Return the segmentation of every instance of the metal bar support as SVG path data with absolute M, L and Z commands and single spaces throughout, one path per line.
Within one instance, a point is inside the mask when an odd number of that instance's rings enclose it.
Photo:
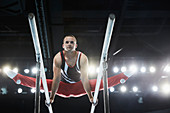
M 34 113 L 40 113 L 40 57 L 38 57 L 38 62 L 36 63 L 36 67 L 38 70 L 36 76 L 36 89 L 34 90 L 36 90 L 35 94 L 35 98 L 34 109 Z M 38 56 L 39 56 L 39 55 L 38 54 Z
M 109 98 L 108 85 L 108 80 L 107 82 L 108 74 L 107 72 L 108 66 L 106 59 L 103 63 L 103 85 L 104 89 L 103 92 L 104 106 L 104 113 L 110 113 L 110 107 L 109 102 Z
M 51 103 L 50 105 L 50 101 L 49 94 L 47 84 L 46 77 L 45 73 L 43 60 L 41 51 L 40 47 L 40 43 L 39 41 L 37 29 L 35 19 L 35 17 L 33 13 L 30 13 L 28 16 L 28 18 L 29 22 L 32 35 L 34 46 L 36 54 L 36 61 L 40 63 L 40 69 L 39 67 L 40 72 L 40 76 L 42 80 L 43 86 L 45 92 L 46 102 L 48 103 L 48 107 L 47 105 L 49 112 L 49 113 L 53 113 Z M 35 106 L 39 106 L 41 105 L 37 105 Z M 38 111 L 37 113 L 39 113 Z
M 103 74 L 103 69 L 104 71 L 103 66 L 103 62 L 107 60 L 108 49 L 109 47 L 112 33 L 115 20 L 115 16 L 114 14 L 110 14 L 108 20 L 106 31 L 105 36 L 105 38 L 102 51 L 100 62 L 99 71 L 96 84 L 94 96 L 93 103 L 94 103 L 96 103 L 98 95 L 101 82 L 101 81 Z M 95 108 L 94 104 L 92 104 L 91 110 L 90 113 L 94 113 Z

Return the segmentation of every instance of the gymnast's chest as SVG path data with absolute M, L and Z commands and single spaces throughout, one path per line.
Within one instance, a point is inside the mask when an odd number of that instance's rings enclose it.
M 71 58 L 65 57 L 65 60 L 68 65 L 72 67 L 76 64 L 76 59 L 77 61 L 76 57 Z

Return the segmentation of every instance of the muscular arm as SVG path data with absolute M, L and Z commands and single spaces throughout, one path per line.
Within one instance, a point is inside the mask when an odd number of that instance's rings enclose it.
M 61 57 L 59 52 L 54 58 L 53 61 L 53 80 L 51 89 L 50 102 L 52 103 L 53 102 L 55 97 L 55 93 L 57 92 L 59 85 L 61 77 L 61 67 L 60 69 L 61 65 Z
M 89 98 L 90 102 L 93 102 L 93 96 L 91 92 L 91 88 L 88 77 L 88 61 L 87 57 L 83 54 L 82 54 L 80 62 L 81 72 L 81 78 L 83 86 L 85 90 L 86 91 Z

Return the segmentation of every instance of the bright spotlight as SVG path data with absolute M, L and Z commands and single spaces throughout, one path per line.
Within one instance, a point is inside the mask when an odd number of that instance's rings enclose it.
M 141 67 L 140 71 L 143 73 L 146 72 L 146 68 L 145 67 Z
M 115 88 L 114 87 L 110 87 L 110 92 L 114 92 L 115 90 Z
M 121 69 L 122 72 L 124 72 L 128 69 L 127 68 L 123 66 Z
M 89 74 L 95 74 L 96 71 L 95 66 L 89 66 L 88 70 Z
M 18 88 L 18 93 L 22 93 L 23 89 L 22 91 L 22 88 Z
M 18 68 L 14 68 L 13 71 L 16 73 L 18 73 Z
M 6 66 L 2 69 L 4 70 L 2 71 L 6 73 L 9 69 L 10 71 L 10 67 L 9 66 Z
M 170 84 L 164 84 L 162 87 L 163 92 L 166 94 L 170 93 Z
M 96 68 L 96 73 L 99 73 L 99 68 L 100 67 Z
M 158 91 L 158 87 L 157 86 L 153 86 L 152 89 L 155 93 L 156 92 Z
M 119 68 L 118 67 L 114 67 L 113 70 L 113 72 L 117 73 L 118 71 L 119 73 Z
M 29 69 L 24 69 L 24 71 L 27 75 L 30 71 Z
M 126 90 L 127 90 L 125 86 L 121 86 L 121 89 L 120 87 L 121 92 L 126 92 Z
M 38 70 L 35 66 L 33 69 L 32 67 L 32 73 L 35 74 L 36 74 Z
M 133 92 L 137 92 L 138 90 L 139 89 L 135 86 L 132 88 Z
M 132 65 L 131 67 L 130 65 L 130 71 L 135 72 L 137 72 L 137 66 L 136 65 Z
M 34 89 L 33 87 L 31 90 L 31 93 L 35 93 L 36 91 L 35 87 Z
M 153 67 L 150 67 L 150 72 L 154 73 L 156 71 L 155 67 L 151 66 Z

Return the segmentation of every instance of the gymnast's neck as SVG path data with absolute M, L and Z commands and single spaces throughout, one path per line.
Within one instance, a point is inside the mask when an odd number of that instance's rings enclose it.
M 63 51 L 64 53 L 67 58 L 72 58 L 76 56 L 77 55 L 77 51 L 76 50 L 72 51 L 64 51 L 66 50 Z

